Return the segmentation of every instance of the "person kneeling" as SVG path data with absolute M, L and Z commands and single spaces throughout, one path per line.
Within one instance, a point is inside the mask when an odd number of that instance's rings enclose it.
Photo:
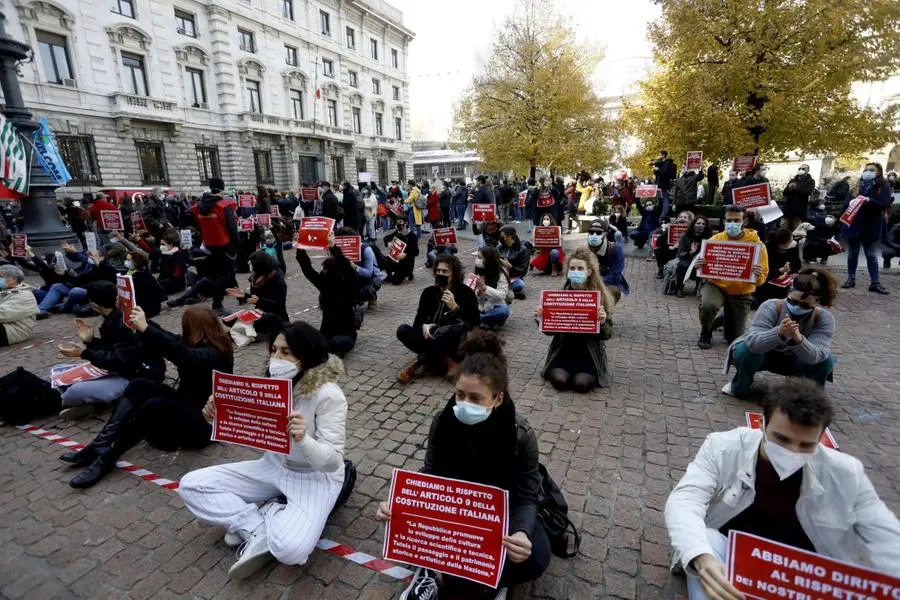
M 836 357 L 829 349 L 835 330 L 835 317 L 823 307 L 831 306 L 837 292 L 837 283 L 830 271 L 818 268 L 805 268 L 795 278 L 786 300 L 767 300 L 761 304 L 752 321 L 748 333 L 734 342 L 726 360 L 726 372 L 732 362 L 736 369 L 735 377 L 721 389 L 726 395 L 743 396 L 749 393 L 755 374 L 766 370 L 785 375 L 797 375 L 815 380 L 822 387 L 836 364 Z
M 709 435 L 668 498 L 665 509 L 665 521 L 673 548 L 673 563 L 682 565 L 687 575 L 689 600 L 735 600 L 745 597 L 730 584 L 726 571 L 729 531 L 736 530 L 843 561 L 870 567 L 892 575 L 900 568 L 900 521 L 878 497 L 859 459 L 821 445 L 819 439 L 833 417 L 834 409 L 822 389 L 806 379 L 790 378 L 771 391 L 764 403 L 763 430 L 742 427 Z
M 304 565 L 313 551 L 341 491 L 345 474 L 343 458 L 347 409 L 347 401 L 336 380 L 344 374 L 343 362 L 336 356 L 329 354 L 327 340 L 315 328 L 304 322 L 293 322 L 271 340 L 267 376 L 293 380 L 294 402 L 288 425 L 291 440 L 291 453 L 287 457 L 268 452 L 256 460 L 213 466 L 190 472 L 182 478 L 178 492 L 189 511 L 201 520 L 226 528 L 225 543 L 231 547 L 243 544 L 236 561 L 229 571 L 230 578 L 241 579 L 250 576 L 273 558 L 284 564 Z M 211 424 L 215 418 L 215 405 L 211 395 L 202 413 Z
M 503 326 L 510 316 L 510 305 L 513 299 L 508 272 L 500 262 L 500 256 L 496 248 L 486 246 L 478 250 L 475 259 L 475 268 L 474 272 L 479 278 L 475 290 L 480 314 L 481 326 L 485 328 L 498 329 Z
M 499 586 L 503 588 L 538 579 L 550 562 L 550 544 L 546 531 L 535 517 L 541 481 L 539 466 L 540 454 L 536 434 L 525 418 L 518 414 L 508 391 L 507 361 L 500 338 L 492 332 L 472 331 L 460 347 L 465 356 L 458 370 L 455 393 L 431 423 L 422 473 L 499 487 L 509 492 L 508 534 L 502 540 L 508 554 L 502 569 Z M 446 592 L 461 598 L 505 598 L 505 589 L 495 590 L 450 576 L 439 576 L 429 569 L 419 568 L 401 597 L 402 600 L 435 600 L 438 596 L 438 579 Z M 376 517 L 382 521 L 391 521 L 392 514 L 387 503 L 381 502 Z

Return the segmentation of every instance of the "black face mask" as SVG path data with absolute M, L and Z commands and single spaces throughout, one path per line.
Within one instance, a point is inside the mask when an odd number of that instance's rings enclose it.
M 486 269 L 483 267 L 475 267 L 474 271 L 475 273 L 476 274 L 481 276 L 486 274 Z
M 447 287 L 449 285 L 450 279 L 448 275 L 437 274 L 435 277 L 435 284 L 443 288 Z

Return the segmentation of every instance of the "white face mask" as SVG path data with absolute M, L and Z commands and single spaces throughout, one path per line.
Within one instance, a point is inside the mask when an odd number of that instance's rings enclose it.
M 271 377 L 282 379 L 293 379 L 299 372 L 299 368 L 295 363 L 281 359 L 275 358 L 270 358 L 269 365 L 269 373 Z
M 782 481 L 786 479 L 801 469 L 810 461 L 815 453 L 798 453 L 787 449 L 770 440 L 766 435 L 765 437 L 765 448 L 769 461 Z

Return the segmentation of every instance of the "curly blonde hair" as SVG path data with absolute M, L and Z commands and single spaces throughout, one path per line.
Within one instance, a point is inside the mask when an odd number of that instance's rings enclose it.
M 567 258 L 566 271 L 567 273 L 572 260 L 579 260 L 583 261 L 587 264 L 590 271 L 585 287 L 586 290 L 600 291 L 603 305 L 607 315 L 611 315 L 615 306 L 615 302 L 611 294 L 604 284 L 600 275 L 600 270 L 597 258 L 593 251 L 586 245 L 577 247 Z M 566 287 L 571 286 L 567 279 Z

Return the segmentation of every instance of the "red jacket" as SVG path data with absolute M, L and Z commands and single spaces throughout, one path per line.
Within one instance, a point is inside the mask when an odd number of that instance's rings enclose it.
M 550 268 L 550 253 L 552 249 L 548 248 L 542 248 L 534 257 L 530 263 L 533 268 L 538 271 L 543 271 Z M 562 268 L 565 264 L 566 259 L 564 251 L 562 247 L 554 248 L 559 251 L 559 258 L 560 268 Z
M 119 208 L 114 204 L 105 199 L 100 199 L 93 202 L 89 211 L 91 217 L 95 223 L 102 227 L 101 211 L 115 211 Z
M 427 214 L 425 220 L 429 222 L 436 222 L 441 220 L 441 213 L 439 205 L 439 197 L 436 191 L 432 190 L 427 197 Z
M 231 243 L 231 235 L 225 208 L 233 208 L 233 202 L 229 197 L 216 200 L 210 211 L 206 215 L 200 213 L 200 203 L 195 204 L 192 208 L 192 212 L 200 230 L 204 246 L 209 248 L 226 246 Z

